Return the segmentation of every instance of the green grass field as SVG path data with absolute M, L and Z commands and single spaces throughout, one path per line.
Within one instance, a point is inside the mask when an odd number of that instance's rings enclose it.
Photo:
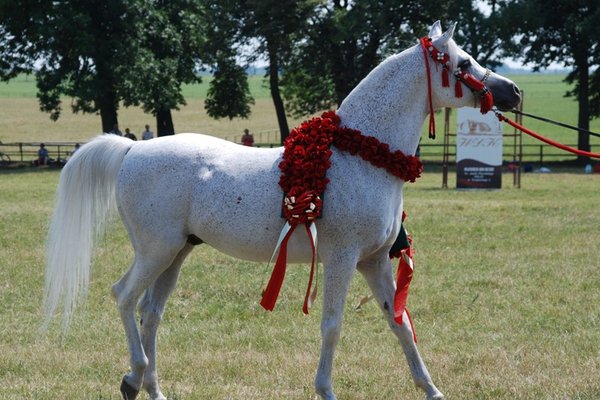
M 35 83 L 33 77 L 23 75 L 8 83 L 0 83 L 0 142 L 86 141 L 100 132 L 100 120 L 98 115 L 73 115 L 70 110 L 70 99 L 63 99 L 63 114 L 59 120 L 54 122 L 49 119 L 47 114 L 40 112 L 37 101 Z M 204 110 L 204 100 L 210 78 L 204 78 L 202 84 L 185 86 L 183 90 L 188 104 L 172 114 L 177 132 L 197 132 L 239 141 L 244 128 L 248 128 L 255 133 L 257 142 L 270 143 L 278 140 L 278 127 L 269 91 L 263 78 L 259 76 L 252 76 L 249 81 L 251 92 L 256 100 L 250 119 L 220 120 L 216 121 L 208 117 Z M 524 74 L 510 76 L 525 93 L 524 111 L 534 114 L 549 117 L 571 125 L 577 125 L 577 103 L 571 98 L 564 98 L 564 93 L 570 88 L 563 82 L 564 74 Z M 578 133 L 524 117 L 524 124 L 530 128 L 563 143 L 577 144 Z M 134 132 L 140 134 L 145 124 L 155 125 L 153 116 L 142 112 L 140 108 L 130 107 L 119 110 L 119 119 L 121 128 L 129 127 Z M 443 113 L 438 112 L 436 116 L 439 138 L 435 141 L 428 140 L 425 132 L 423 144 L 442 144 Z M 600 138 L 591 136 L 591 142 L 595 151 L 600 151 Z M 592 131 L 600 132 L 600 119 L 594 119 L 591 124 Z M 536 140 L 524 135 L 523 144 L 539 144 Z M 290 118 L 289 127 L 297 126 L 303 118 Z M 442 149 L 429 149 L 435 154 L 440 154 Z M 453 113 L 451 127 L 455 127 L 455 113 Z M 506 132 L 512 131 L 506 124 Z M 565 153 L 566 158 L 572 157 Z
M 600 214 L 597 201 L 600 176 L 579 174 L 525 174 L 522 190 L 472 191 L 441 190 L 439 174 L 428 173 L 416 183 L 407 185 L 405 196 L 408 227 L 415 239 L 416 269 L 408 304 L 417 330 L 420 349 L 436 384 L 451 399 L 582 399 L 600 399 L 600 262 L 597 249 Z M 266 265 L 235 260 L 201 245 L 186 261 L 178 287 L 170 299 L 159 333 L 159 369 L 165 394 L 171 399 L 313 399 L 313 375 L 318 361 L 321 296 L 308 317 L 301 314 L 301 304 L 308 274 L 308 265 L 291 267 L 276 310 L 270 314 L 259 307 L 260 289 L 271 273 Z M 60 338 L 57 320 L 47 335 L 38 335 L 44 268 L 44 243 L 59 171 L 24 169 L 0 174 L 0 399 L 119 399 L 119 381 L 128 368 L 126 342 L 110 288 L 132 261 L 132 249 L 120 221 L 115 223 L 97 251 L 87 309 L 80 309 L 68 336 Z M 422 393 L 414 388 L 402 352 L 373 301 L 355 312 L 354 307 L 369 290 L 358 274 L 351 287 L 334 372 L 334 385 L 340 399 L 423 399 Z

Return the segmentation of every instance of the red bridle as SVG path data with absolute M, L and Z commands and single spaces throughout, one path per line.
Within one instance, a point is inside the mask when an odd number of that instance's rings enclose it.
M 427 73 L 428 93 L 428 98 L 430 111 L 429 128 L 429 137 L 435 140 L 435 127 L 434 112 L 432 100 L 431 79 L 430 67 L 428 53 L 434 62 L 442 66 L 442 87 L 449 87 L 449 73 L 451 66 L 449 54 L 440 51 L 433 45 L 431 37 L 421 37 L 420 42 L 424 55 Z M 463 96 L 461 84 L 465 84 L 470 90 L 478 94 L 480 98 L 480 110 L 483 115 L 491 110 L 494 103 L 492 94 L 485 84 L 485 82 L 491 73 L 488 69 L 481 81 L 461 68 L 457 68 L 453 73 L 456 78 L 455 89 L 455 95 L 458 99 Z

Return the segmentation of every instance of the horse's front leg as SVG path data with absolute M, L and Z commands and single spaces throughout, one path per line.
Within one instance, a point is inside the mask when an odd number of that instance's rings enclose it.
M 336 346 L 340 337 L 344 306 L 349 285 L 356 269 L 356 259 L 338 259 L 336 260 L 325 260 L 324 265 L 324 283 L 323 310 L 321 323 L 322 345 L 319 363 L 315 380 L 315 387 L 317 394 L 326 400 L 335 400 L 336 398 L 332 386 L 332 371 L 334 354 Z
M 413 340 L 413 332 L 405 316 L 402 326 L 395 322 L 393 304 L 394 304 L 395 286 L 391 263 L 386 251 L 385 253 L 366 261 L 358 263 L 358 269 L 365 278 L 386 318 L 391 329 L 398 338 L 401 344 L 409 366 L 414 381 L 416 385 L 425 391 L 428 400 L 436 400 L 444 398 L 443 394 L 439 391 L 433 383 L 426 367 Z

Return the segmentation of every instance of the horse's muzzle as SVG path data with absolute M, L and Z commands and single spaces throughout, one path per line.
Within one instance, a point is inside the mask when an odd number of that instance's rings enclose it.
M 494 105 L 501 111 L 508 111 L 517 107 L 521 101 L 521 91 L 515 83 L 501 76 L 493 74 L 488 81 L 488 87 L 492 92 L 494 99 Z

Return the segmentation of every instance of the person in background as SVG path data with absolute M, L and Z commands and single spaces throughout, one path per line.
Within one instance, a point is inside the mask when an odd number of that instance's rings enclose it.
M 145 129 L 142 133 L 142 140 L 148 140 L 152 139 L 154 134 L 153 133 L 150 129 L 149 125 L 145 125 Z
M 118 125 L 119 124 L 115 123 L 112 130 L 107 133 L 112 134 L 114 134 L 119 136 L 123 136 L 122 132 L 119 130 Z
M 253 135 L 251 134 L 250 133 L 248 129 L 244 129 L 244 134 L 241 139 L 242 144 L 246 146 L 253 146 L 254 142 Z
M 124 137 L 128 138 L 136 142 L 137 138 L 132 132 L 131 133 L 129 128 L 126 128 Z
M 47 165 L 48 161 L 48 151 L 45 147 L 45 143 L 41 143 L 39 148 L 38 153 L 37 165 Z

